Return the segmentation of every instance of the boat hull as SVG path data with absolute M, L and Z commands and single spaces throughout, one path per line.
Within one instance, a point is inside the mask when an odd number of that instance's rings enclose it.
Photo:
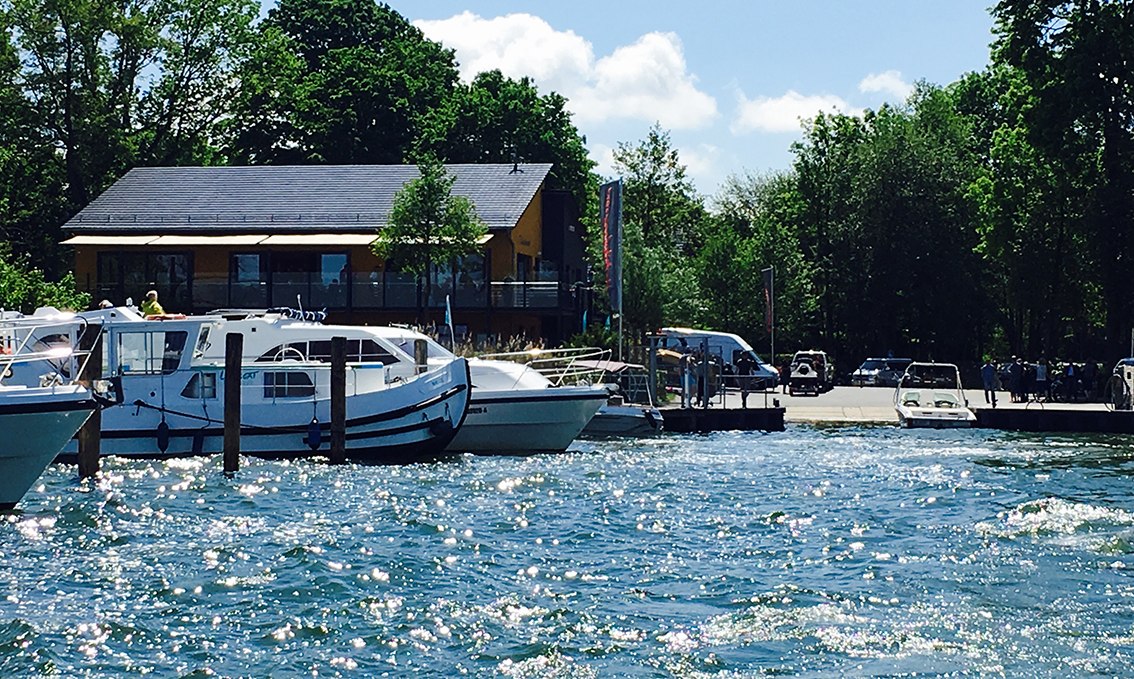
M 459 359 L 390 389 L 348 394 L 346 401 L 346 456 L 351 460 L 386 463 L 407 463 L 440 456 L 458 431 L 468 409 L 470 390 L 467 361 Z M 101 450 L 102 455 L 154 458 L 217 454 L 223 451 L 223 400 L 177 402 L 170 393 L 165 402 L 153 399 L 149 391 L 134 389 L 125 379 L 126 405 L 104 410 L 102 417 Z M 330 401 L 325 392 L 314 398 L 241 404 L 241 454 L 270 458 L 290 458 L 330 454 Z M 67 457 L 78 452 L 75 441 L 65 448 Z M 250 372 L 272 368 L 246 368 L 245 380 Z
M 969 409 L 916 409 L 896 407 L 900 425 L 905 428 L 930 428 L 934 429 L 953 428 L 965 428 L 972 427 L 976 419 L 974 414 Z
M 608 405 L 601 407 L 584 429 L 582 435 L 592 437 L 640 437 L 660 434 L 664 427 L 664 418 L 657 408 L 646 406 L 624 405 Z
M 81 427 L 96 407 L 87 390 L 76 385 L 45 388 L 7 388 L 0 391 L 0 429 L 3 433 L 4 442 L 0 444 L 0 510 L 12 509 L 21 499 L 62 449 Z
M 453 452 L 468 452 L 480 454 L 521 454 L 565 451 L 609 397 L 605 388 L 597 387 L 560 387 L 526 390 L 485 390 L 474 387 L 467 418 L 446 450 Z

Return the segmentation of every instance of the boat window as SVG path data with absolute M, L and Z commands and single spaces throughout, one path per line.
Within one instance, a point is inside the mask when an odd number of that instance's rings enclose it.
M 195 373 L 191 378 L 181 393 L 182 397 L 193 399 L 213 399 L 217 398 L 216 387 L 217 372 L 206 372 L 204 373 Z
M 330 363 L 331 357 L 331 340 L 314 340 L 309 342 L 295 342 L 274 347 L 257 358 L 256 362 L 267 362 L 287 359 L 312 360 Z M 346 341 L 346 360 L 350 363 L 381 363 L 388 365 L 399 362 L 400 358 L 374 340 L 353 338 Z
M 264 372 L 264 397 L 269 399 L 278 398 L 309 397 L 315 395 L 315 388 L 310 376 L 307 372 L 293 370 L 293 371 Z
M 197 357 L 203 356 L 208 349 L 210 348 L 211 344 L 209 340 L 211 326 L 207 325 L 202 325 L 197 341 L 194 355 Z
M 122 332 L 117 335 L 116 352 L 119 371 L 125 374 L 171 374 L 178 369 L 188 336 L 186 331 L 160 331 L 156 332 Z
M 429 338 L 424 338 L 427 344 L 427 358 L 449 359 L 455 356 L 441 345 Z M 411 357 L 415 355 L 414 343 L 416 339 L 423 339 L 410 336 L 404 336 L 391 340 L 399 349 Z

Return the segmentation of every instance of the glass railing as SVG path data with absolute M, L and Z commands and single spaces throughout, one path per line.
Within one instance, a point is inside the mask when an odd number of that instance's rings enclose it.
M 273 274 L 271 281 L 233 282 L 226 276 L 197 276 L 192 282 L 192 311 L 226 308 L 260 309 L 275 306 L 338 309 L 387 309 L 412 310 L 418 307 L 419 286 L 414 275 L 393 273 L 383 275 L 357 274 L 350 276 L 349 285 L 323 283 L 321 274 Z M 561 289 L 558 280 L 484 282 L 450 279 L 421 289 L 425 308 L 444 308 L 447 295 L 453 309 L 543 309 L 574 308 L 575 302 L 570 289 Z M 104 287 L 90 290 L 98 299 L 114 297 L 119 291 Z M 140 291 L 134 299 L 141 299 Z

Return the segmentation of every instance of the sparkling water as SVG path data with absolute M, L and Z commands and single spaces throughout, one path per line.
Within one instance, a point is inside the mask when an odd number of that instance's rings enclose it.
M 477 676 L 521 677 L 831 675 L 1122 675 L 1134 668 L 1134 449 L 1124 438 L 1024 436 L 984 431 L 911 431 L 892 428 L 818 428 L 800 425 L 778 434 L 733 433 L 636 441 L 576 443 L 569 454 L 525 457 L 473 457 L 398 467 L 245 460 L 240 473 L 226 478 L 216 457 L 165 461 L 104 460 L 101 481 L 79 484 L 73 466 L 52 466 L 14 512 L 0 516 L 0 676 Z

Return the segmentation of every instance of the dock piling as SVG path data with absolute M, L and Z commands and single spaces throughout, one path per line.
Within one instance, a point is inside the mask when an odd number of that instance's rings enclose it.
M 224 425 L 223 448 L 223 468 L 225 473 L 233 473 L 239 470 L 240 441 L 242 356 L 243 346 L 243 335 L 239 333 L 227 333 L 226 338 L 224 380 Z
M 331 340 L 330 411 L 331 424 L 330 463 L 335 464 L 343 464 L 346 458 L 345 449 L 346 392 L 346 338 L 342 336 L 333 336 Z
M 100 469 L 101 423 L 101 409 L 95 408 L 78 433 L 78 469 L 80 479 L 91 478 L 97 475 Z M 79 377 L 80 384 L 93 391 L 95 381 L 101 377 L 102 361 L 101 325 L 91 324 L 86 326 L 79 342 L 79 351 L 88 352 Z

